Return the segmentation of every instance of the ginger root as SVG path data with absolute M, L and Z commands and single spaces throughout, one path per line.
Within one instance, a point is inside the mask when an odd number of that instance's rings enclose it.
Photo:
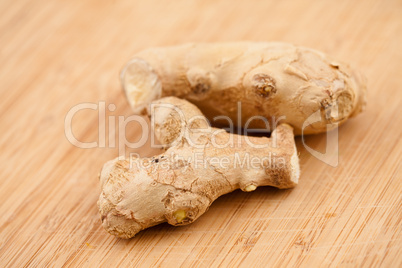
M 266 122 L 254 116 L 264 116 L 269 122 L 270 132 L 273 128 L 273 121 L 285 115 L 284 122 L 290 124 L 295 130 L 295 134 L 310 134 L 324 132 L 336 127 L 362 110 L 365 104 L 366 87 L 364 78 L 357 72 L 350 69 L 348 65 L 333 60 L 319 51 L 284 43 L 234 42 L 236 43 L 190 44 L 173 47 L 147 49 L 139 53 L 126 65 L 121 74 L 121 80 L 129 102 L 135 113 L 140 114 L 145 112 L 147 106 L 154 100 L 167 96 L 175 96 L 186 99 L 197 105 L 210 121 L 219 126 L 228 126 L 228 122 L 220 120 L 213 122 L 215 116 L 228 116 L 236 126 L 256 128 L 266 128 Z M 319 119 L 310 118 L 318 112 Z
M 222 195 L 238 189 L 248 192 L 253 191 L 259 186 L 272 186 L 282 189 L 294 187 L 298 182 L 300 172 L 292 127 L 286 124 L 279 125 L 272 133 L 271 137 L 251 137 L 227 133 L 222 129 L 212 128 L 197 107 L 187 101 L 173 97 L 168 97 L 153 102 L 153 106 L 146 111 L 151 115 L 155 134 L 161 142 L 166 143 L 167 150 L 160 155 L 150 158 L 133 157 L 126 159 L 116 159 L 105 163 L 100 175 L 101 192 L 98 204 L 103 226 L 110 233 L 121 238 L 130 238 L 143 229 L 165 222 L 175 226 L 189 224 L 205 213 L 213 201 Z

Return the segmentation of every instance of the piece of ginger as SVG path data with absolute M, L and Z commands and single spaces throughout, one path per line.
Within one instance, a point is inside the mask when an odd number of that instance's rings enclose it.
M 225 130 L 210 127 L 206 119 L 197 107 L 187 101 L 173 97 L 168 97 L 153 102 L 153 112 L 149 110 L 155 127 L 154 132 L 160 141 L 166 144 L 167 149 L 163 154 L 150 158 L 115 159 L 106 163 L 100 173 L 101 192 L 98 204 L 103 226 L 110 233 L 121 238 L 130 238 L 143 229 L 165 222 L 175 226 L 189 224 L 205 213 L 212 202 L 220 196 L 238 189 L 248 192 L 253 191 L 259 186 L 269 185 L 282 189 L 294 187 L 298 182 L 300 172 L 292 127 L 286 124 L 279 125 L 272 133 L 271 137 L 251 137 L 227 133 Z
M 152 101 L 165 96 L 175 96 L 186 99 L 197 105 L 207 118 L 217 126 L 226 127 L 230 123 L 225 120 L 214 121 L 215 116 L 228 116 L 235 126 L 255 128 L 266 128 L 266 121 L 252 117 L 263 116 L 268 120 L 270 125 L 269 132 L 274 128 L 272 122 L 281 118 L 293 127 L 296 135 L 325 132 L 336 127 L 361 111 L 365 105 L 366 88 L 365 79 L 360 73 L 352 69 L 346 64 L 335 61 L 325 54 L 315 50 L 285 43 L 271 42 L 232 42 L 234 43 L 188 44 L 171 47 L 145 49 L 140 52 L 126 65 L 121 74 L 121 80 L 129 102 L 135 113 L 139 114 L 145 112 L 146 108 Z

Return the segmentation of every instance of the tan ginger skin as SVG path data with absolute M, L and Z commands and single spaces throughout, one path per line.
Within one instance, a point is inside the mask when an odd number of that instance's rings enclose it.
M 167 96 L 175 96 L 186 99 L 197 105 L 213 124 L 219 126 L 227 126 L 227 120 L 214 121 L 215 116 L 228 116 L 236 126 L 256 128 L 267 128 L 263 120 L 254 119 L 248 125 L 247 121 L 255 116 L 263 116 L 271 123 L 269 131 L 273 129 L 272 122 L 282 116 L 287 117 L 282 121 L 294 127 L 296 135 L 317 133 L 324 132 L 336 127 L 341 123 L 361 112 L 365 104 L 366 87 L 364 78 L 345 64 L 335 61 L 319 51 L 284 43 L 244 42 L 235 43 L 189 44 L 172 47 L 146 49 L 140 52 L 126 65 L 121 74 L 121 80 L 130 104 L 136 114 L 141 114 L 152 101 Z M 318 119 L 309 117 L 318 110 Z M 237 108 L 241 101 L 241 111 Z
M 272 133 L 271 137 L 251 137 L 227 133 L 225 130 L 210 127 L 205 118 L 197 107 L 187 101 L 173 97 L 168 97 L 153 102 L 154 106 L 152 116 L 155 128 L 154 133 L 161 142 L 172 146 L 162 154 L 151 158 L 116 159 L 106 163 L 101 171 L 100 180 L 102 190 L 98 203 L 103 226 L 110 233 L 121 238 L 130 238 L 143 229 L 165 222 L 177 226 L 189 224 L 205 213 L 213 201 L 222 195 L 240 189 L 247 192 L 255 190 L 259 186 L 272 186 L 282 189 L 294 187 L 298 182 L 300 171 L 292 127 L 286 124 L 279 125 Z M 172 107 L 162 107 L 161 105 L 168 104 Z M 172 109 L 173 105 L 179 109 Z

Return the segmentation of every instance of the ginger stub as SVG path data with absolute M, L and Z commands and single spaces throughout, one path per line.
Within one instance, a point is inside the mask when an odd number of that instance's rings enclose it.
M 287 124 L 281 124 L 272 133 L 271 137 L 251 137 L 227 133 L 225 130 L 210 127 L 206 119 L 198 108 L 187 101 L 173 97 L 168 97 L 153 102 L 153 106 L 146 111 L 151 115 L 155 134 L 167 149 L 163 154 L 150 158 L 115 159 L 106 163 L 100 173 L 101 192 L 98 204 L 103 226 L 110 233 L 121 238 L 130 238 L 143 229 L 165 222 L 175 226 L 189 224 L 205 213 L 213 201 L 222 195 L 238 189 L 248 192 L 253 191 L 259 186 L 273 186 L 281 189 L 292 188 L 297 184 L 300 172 L 292 127 Z
M 365 104 L 366 87 L 365 80 L 360 73 L 320 52 L 315 50 L 284 43 L 270 42 L 234 42 L 234 43 L 190 44 L 161 48 L 152 48 L 141 51 L 126 65 L 121 74 L 121 80 L 129 102 L 135 113 L 140 114 L 145 112 L 147 106 L 154 100 L 167 96 L 175 96 L 186 99 L 195 104 L 211 122 L 220 127 L 228 125 L 226 121 L 214 121 L 214 116 L 228 116 L 236 126 L 256 128 L 266 128 L 266 123 L 262 120 L 253 120 L 246 122 L 256 116 L 262 116 L 268 119 L 270 126 L 269 131 L 273 130 L 272 121 L 279 118 L 293 127 L 296 135 L 326 132 L 361 112 Z M 310 117 L 318 111 L 320 119 Z

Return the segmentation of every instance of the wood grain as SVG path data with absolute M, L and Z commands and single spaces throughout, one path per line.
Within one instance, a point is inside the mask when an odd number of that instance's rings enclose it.
M 397 0 L 321 1 L 158 1 L 52 1 L 2 0 L 0 4 L 2 15 L 0 19 L 0 186 L 0 265 L 13 267 L 30 266 L 108 266 L 216 267 L 327 266 L 402 267 L 401 209 L 402 205 L 401 161 L 402 149 L 401 133 L 402 127 L 401 93 L 402 75 L 402 2 Z M 231 40 L 285 41 L 318 49 L 358 66 L 368 77 L 369 92 L 367 110 L 361 116 L 351 120 L 339 129 L 339 165 L 335 168 L 326 165 L 308 153 L 298 137 L 302 174 L 299 185 L 294 190 L 278 190 L 266 187 L 251 193 L 235 192 L 218 199 L 206 214 L 192 225 L 176 228 L 165 224 L 143 231 L 131 240 L 115 239 L 102 229 L 96 206 L 99 190 L 97 175 L 104 162 L 118 156 L 118 148 L 79 149 L 68 142 L 64 132 L 64 118 L 71 107 L 84 102 L 115 104 L 117 109 L 106 116 L 130 116 L 130 110 L 119 86 L 118 73 L 123 65 L 136 51 L 150 46 L 179 44 L 186 42 L 210 42 Z M 77 114 L 73 121 L 73 132 L 81 141 L 97 141 L 98 111 L 86 110 Z M 309 147 L 320 148 L 325 145 L 326 134 L 306 138 Z M 131 123 L 125 131 L 133 142 L 139 138 L 138 127 Z M 157 152 L 149 145 L 134 151 L 148 156 Z M 113 140 L 116 133 L 109 133 L 105 138 Z M 108 124 L 109 117 L 100 120 Z

